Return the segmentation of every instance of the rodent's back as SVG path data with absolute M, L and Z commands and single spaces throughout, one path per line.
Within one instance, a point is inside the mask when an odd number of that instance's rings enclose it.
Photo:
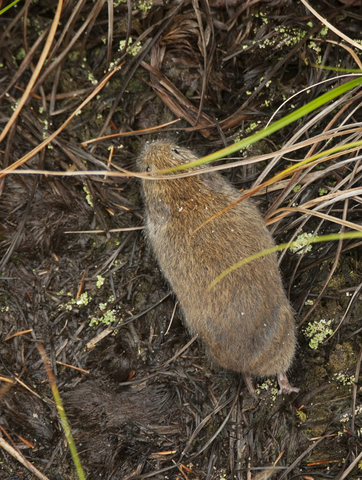
M 208 292 L 207 287 L 222 272 L 242 259 L 274 245 L 273 240 L 259 212 L 251 200 L 245 200 L 214 219 L 195 232 L 209 218 L 240 198 L 239 192 L 218 173 L 200 173 L 200 175 L 178 179 L 162 180 L 142 180 L 146 209 L 146 221 L 148 237 L 163 271 L 179 299 L 191 331 L 199 334 L 206 345 L 212 358 L 220 365 L 226 368 L 259 376 L 267 376 L 287 370 L 293 357 L 295 348 L 295 326 L 290 306 L 283 289 L 275 254 L 268 255 L 247 264 L 228 275 Z M 197 159 L 190 151 L 168 142 L 156 142 L 146 149 L 140 157 L 139 169 L 153 171 L 171 167 Z

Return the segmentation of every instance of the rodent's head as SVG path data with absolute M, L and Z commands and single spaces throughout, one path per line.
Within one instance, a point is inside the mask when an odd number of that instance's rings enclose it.
M 140 171 L 145 172 L 150 172 L 173 167 L 196 160 L 198 157 L 194 155 L 191 151 L 185 148 L 177 146 L 176 144 L 166 141 L 157 141 L 145 146 L 138 159 L 137 164 Z
M 176 178 L 173 176 L 183 172 L 177 171 L 166 173 L 167 179 L 155 179 L 152 173 L 148 179 L 142 179 L 143 193 L 147 203 L 152 201 L 161 202 L 169 204 L 176 203 L 182 198 L 187 198 L 191 196 L 195 199 L 205 188 L 201 175 L 195 175 L 182 178 Z M 146 146 L 140 155 L 137 162 L 139 170 L 143 172 L 153 172 L 174 167 L 197 160 L 197 156 L 189 150 L 171 142 L 162 140 L 154 142 Z M 200 166 L 195 169 L 202 170 L 204 166 Z M 187 169 L 182 171 L 186 172 L 192 169 Z

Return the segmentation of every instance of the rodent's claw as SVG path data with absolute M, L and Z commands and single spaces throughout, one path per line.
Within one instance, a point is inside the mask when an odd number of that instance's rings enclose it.
M 299 388 L 290 386 L 289 388 L 280 388 L 279 392 L 278 390 L 278 395 L 287 394 L 291 394 L 292 392 L 299 393 L 300 389 Z
M 244 378 L 245 382 L 246 385 L 250 394 L 254 397 L 256 397 L 256 394 L 252 379 L 251 375 L 247 374 L 244 374 Z
M 277 374 L 278 381 L 280 388 L 278 392 L 279 395 L 284 394 L 290 394 L 293 392 L 297 393 L 301 390 L 299 388 L 291 386 L 285 373 L 284 372 Z

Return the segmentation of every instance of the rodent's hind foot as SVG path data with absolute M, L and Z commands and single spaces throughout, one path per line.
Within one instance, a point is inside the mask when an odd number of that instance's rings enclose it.
M 280 387 L 280 389 L 277 394 L 289 394 L 293 392 L 299 393 L 300 389 L 295 387 L 291 386 L 285 373 L 286 372 L 282 372 L 277 375 L 278 382 Z
M 247 387 L 250 394 L 255 398 L 257 398 L 257 397 L 252 379 L 251 375 L 247 374 L 244 373 L 244 377 L 245 383 Z

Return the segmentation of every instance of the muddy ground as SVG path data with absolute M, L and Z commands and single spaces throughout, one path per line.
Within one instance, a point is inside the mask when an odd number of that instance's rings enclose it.
M 57 412 L 45 367 L 37 346 L 41 342 L 49 358 L 83 466 L 88 479 L 319 479 L 361 478 L 362 393 L 358 379 L 362 345 L 361 242 L 358 238 L 314 245 L 301 255 L 288 249 L 281 258 L 281 272 L 298 323 L 298 351 L 288 376 L 301 393 L 283 397 L 276 394 L 276 379 L 258 379 L 257 400 L 250 395 L 241 376 L 212 365 L 201 343 L 191 340 L 174 297 L 147 244 L 143 232 L 143 207 L 139 180 L 131 176 L 116 177 L 113 172 L 136 171 L 135 159 L 146 141 L 166 136 L 204 156 L 264 127 L 284 101 L 303 89 L 338 74 L 313 65 L 358 69 L 362 51 L 343 43 L 338 35 L 320 23 L 302 3 L 287 1 L 199 1 L 144 2 L 67 1 L 50 50 L 29 98 L 16 119 L 9 121 L 36 67 L 56 12 L 56 4 L 40 0 L 21 2 L 0 15 L 0 126 L 11 126 L 0 146 L 0 168 L 11 166 L 61 127 L 103 80 L 114 63 L 123 66 L 47 145 L 18 166 L 18 173 L 0 177 L 0 423 L 2 439 L 50 480 L 77 478 Z M 359 158 L 341 167 L 334 158 L 322 168 L 334 167 L 304 190 L 309 201 L 339 185 L 340 192 L 362 184 Z M 358 0 L 353 7 L 337 1 L 311 2 L 312 6 L 346 36 L 361 42 L 362 7 Z M 358 88 L 338 112 L 326 112 L 302 138 L 307 138 L 347 121 L 358 125 L 361 119 Z M 233 160 L 268 153 L 282 147 L 318 113 L 314 113 L 232 156 Z M 229 169 L 223 172 L 238 189 L 248 189 L 260 179 L 269 161 Z M 263 213 L 294 203 L 295 190 L 270 189 L 253 197 Z M 275 121 L 346 80 L 327 81 L 299 94 L 279 109 Z M 325 207 L 323 212 L 361 225 L 361 198 L 357 195 Z M 0 479 L 36 478 L 9 450 L 0 449 Z M 270 225 L 278 244 L 289 241 L 300 227 L 298 212 Z M 334 333 L 313 349 L 304 331 L 309 322 L 325 320 Z M 310 216 L 303 232 L 339 233 L 341 225 Z M 284 156 L 268 173 L 267 179 L 309 153 L 307 147 Z M 81 143 L 116 132 L 125 134 L 85 145 Z M 146 130 L 181 118 L 158 133 Z M 91 175 L 91 171 L 108 170 L 110 175 Z M 126 53 L 123 45 L 132 38 L 132 48 Z

